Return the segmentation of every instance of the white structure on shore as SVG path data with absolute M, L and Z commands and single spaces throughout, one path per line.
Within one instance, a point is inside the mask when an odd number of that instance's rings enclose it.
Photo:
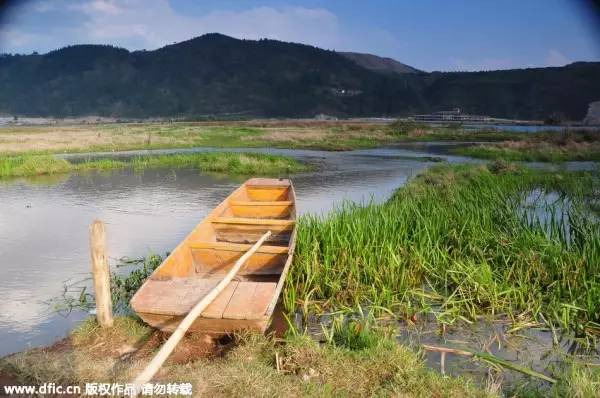
M 417 115 L 412 116 L 413 121 L 432 122 L 458 122 L 485 123 L 489 123 L 498 120 L 488 116 L 473 115 L 462 113 L 460 108 L 454 108 L 453 110 L 447 111 L 441 111 L 435 112 L 431 114 Z

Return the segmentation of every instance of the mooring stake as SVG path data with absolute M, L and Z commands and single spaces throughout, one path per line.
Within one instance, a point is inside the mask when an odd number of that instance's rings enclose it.
M 103 222 L 99 220 L 95 220 L 90 226 L 90 249 L 94 284 L 97 320 L 101 327 L 111 327 L 113 323 L 112 304 L 110 288 L 110 272 L 106 250 L 106 240 L 105 227 Z

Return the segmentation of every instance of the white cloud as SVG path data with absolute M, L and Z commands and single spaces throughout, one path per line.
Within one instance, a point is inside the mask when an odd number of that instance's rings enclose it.
M 549 66 L 563 66 L 572 62 L 574 62 L 572 60 L 567 57 L 559 51 L 555 49 L 551 49 L 548 51 L 548 55 L 546 61 L 546 65 Z
M 215 11 L 202 15 L 183 15 L 173 9 L 168 0 L 91 0 L 75 3 L 60 0 L 52 3 L 41 1 L 33 3 L 26 9 L 19 10 L 20 13 L 33 12 L 41 13 L 60 10 L 68 12 L 71 26 L 65 26 L 59 22 L 48 21 L 48 25 L 43 33 L 32 33 L 31 24 L 10 24 L 5 27 L 1 39 L 2 51 L 45 51 L 69 44 L 88 43 L 105 44 L 109 43 L 131 49 L 155 49 L 171 43 L 186 40 L 206 33 L 217 32 L 239 38 L 256 39 L 265 38 L 306 43 L 326 48 L 338 48 L 346 43 L 336 15 L 322 8 L 286 7 L 256 7 L 238 11 Z

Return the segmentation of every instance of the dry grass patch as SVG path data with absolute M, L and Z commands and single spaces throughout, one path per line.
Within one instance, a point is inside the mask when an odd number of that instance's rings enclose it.
M 296 147 L 332 149 L 350 149 L 358 147 L 372 146 L 391 140 L 384 125 L 378 124 L 347 122 L 275 121 L 250 121 L 246 122 L 219 122 L 127 123 L 38 126 L 24 126 L 4 128 L 0 130 L 0 153 L 13 154 L 32 152 L 75 152 L 190 147 L 252 147 L 263 146 Z
M 357 350 L 331 345 L 321 345 L 304 336 L 290 338 L 283 343 L 260 335 L 247 335 L 238 338 L 235 346 L 215 354 L 207 359 L 205 355 L 191 356 L 185 361 L 169 361 L 155 379 L 164 382 L 192 382 L 196 396 L 217 397 L 244 396 L 287 396 L 291 397 L 310 396 L 335 396 L 474 397 L 492 396 L 464 379 L 443 377 L 425 368 L 421 359 L 417 354 L 384 337 L 372 346 Z M 158 346 L 152 342 L 158 334 L 132 318 L 117 318 L 112 330 L 101 330 L 93 320 L 85 322 L 64 341 L 46 349 L 35 349 L 0 359 L 0 372 L 21 383 L 38 384 L 50 381 L 62 384 L 82 384 L 86 382 L 128 382 L 142 369 Z M 188 337 L 182 344 L 194 346 L 200 343 Z

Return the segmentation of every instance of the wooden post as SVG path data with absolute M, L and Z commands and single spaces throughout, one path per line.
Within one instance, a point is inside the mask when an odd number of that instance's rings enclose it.
M 101 327 L 109 327 L 113 326 L 112 306 L 110 287 L 110 272 L 107 258 L 106 247 L 106 239 L 104 223 L 99 220 L 95 220 L 90 226 L 90 247 L 94 284 L 96 307 L 96 317 Z

